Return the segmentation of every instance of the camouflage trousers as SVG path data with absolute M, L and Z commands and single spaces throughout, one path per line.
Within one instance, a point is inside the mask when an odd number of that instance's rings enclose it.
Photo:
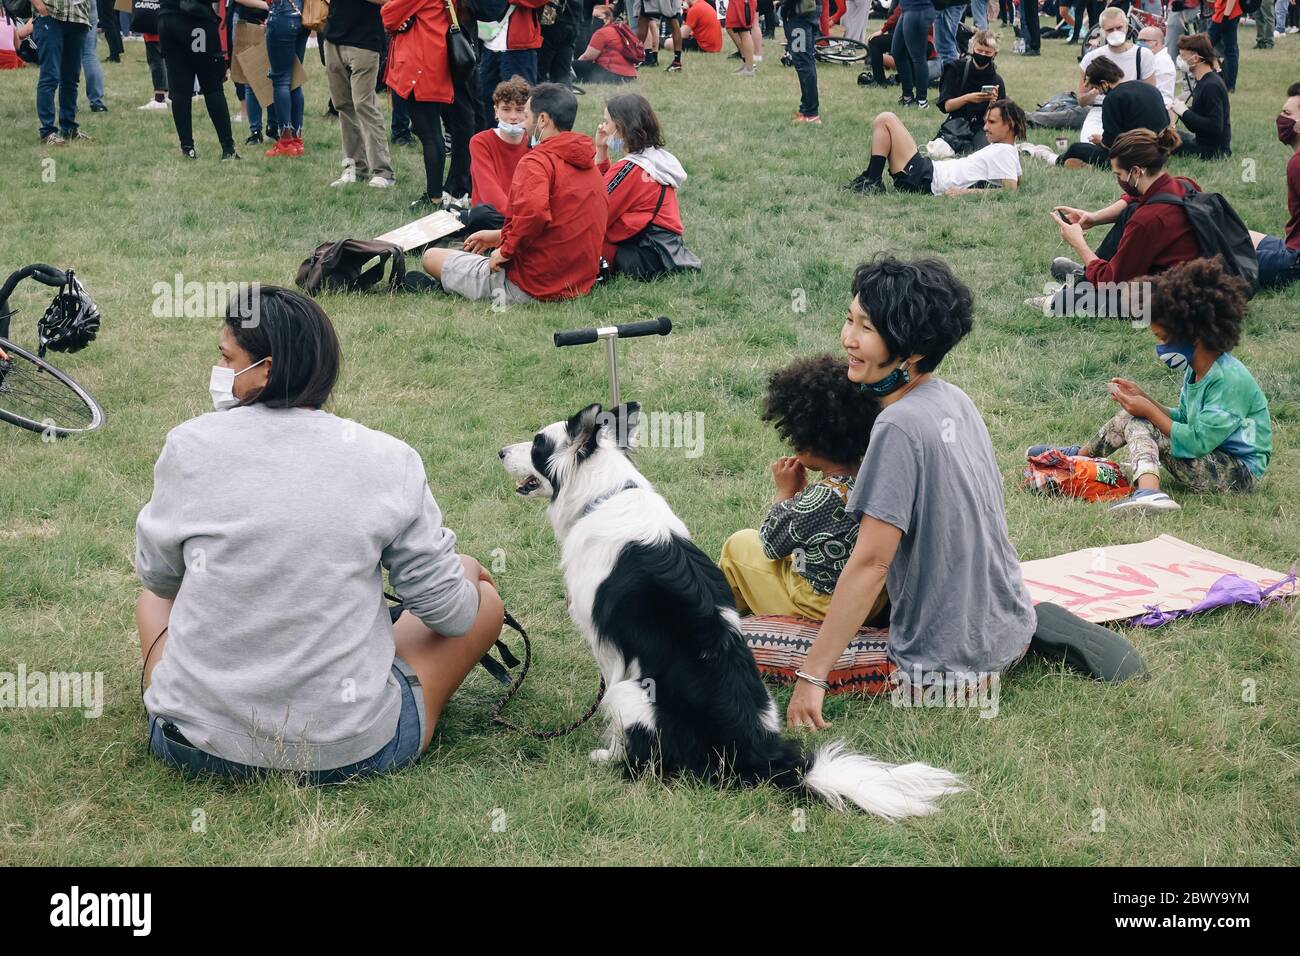
M 1242 459 L 1217 449 L 1200 458 L 1178 458 L 1172 454 L 1170 439 L 1162 433 L 1147 419 L 1135 417 L 1121 410 L 1103 426 L 1095 437 L 1083 444 L 1079 454 L 1091 457 L 1105 457 L 1122 447 L 1127 447 L 1134 481 L 1144 473 L 1158 474 L 1161 465 L 1177 483 L 1197 492 L 1228 491 L 1250 491 L 1257 480 Z

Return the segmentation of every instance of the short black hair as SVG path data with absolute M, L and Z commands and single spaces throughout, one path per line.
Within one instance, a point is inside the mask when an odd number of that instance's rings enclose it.
M 891 360 L 918 354 L 924 356 L 915 366 L 918 372 L 932 372 L 947 354 L 972 328 L 973 295 L 945 261 L 934 256 L 905 261 L 890 254 L 883 254 L 858 266 L 853 276 L 852 293 L 889 350 Z
M 529 98 L 531 111 L 535 114 L 546 113 L 560 131 L 571 131 L 576 119 L 578 104 L 576 97 L 569 88 L 557 83 L 543 83 L 533 87 Z
M 1107 56 L 1099 56 L 1091 62 L 1085 72 L 1085 79 L 1089 86 L 1096 87 L 1103 83 L 1112 84 L 1117 84 L 1123 81 L 1124 76 L 1123 69 Z
M 254 362 L 271 356 L 271 373 L 264 388 L 241 404 L 263 404 L 272 408 L 321 408 L 329 398 L 341 367 L 341 351 L 337 335 L 326 313 L 313 299 L 296 291 L 276 286 L 254 286 L 250 293 L 236 294 L 228 304 L 226 322 L 237 344 L 248 352 Z
M 1211 258 L 1196 258 L 1174 266 L 1159 274 L 1141 279 L 1151 283 L 1151 320 L 1168 333 L 1172 344 L 1194 345 L 1198 342 L 1212 352 L 1228 352 L 1238 343 L 1247 307 L 1249 282 L 1226 271 L 1221 256 Z
M 807 452 L 836 463 L 859 462 L 865 454 L 871 429 L 880 410 L 880 402 L 849 379 L 847 361 L 828 354 L 799 359 L 773 372 L 769 379 L 762 420 L 773 422 L 778 434 L 797 452 Z
M 1003 98 L 995 101 L 989 105 L 988 110 L 997 109 L 1003 120 L 1011 126 L 1014 141 L 1019 141 L 1026 138 L 1028 129 L 1026 115 L 1020 106 L 1010 99 Z
M 1300 96 L 1300 81 L 1297 81 L 1289 86 L 1286 93 L 1287 97 L 1288 98 Z

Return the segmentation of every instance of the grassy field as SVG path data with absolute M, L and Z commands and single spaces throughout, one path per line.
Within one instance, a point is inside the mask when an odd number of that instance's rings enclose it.
M 85 352 L 58 358 L 107 408 L 107 427 L 84 439 L 56 442 L 0 426 L 0 669 L 103 671 L 107 704 L 98 720 L 65 710 L 0 712 L 0 862 L 60 864 L 1138 864 L 1295 864 L 1300 830 L 1298 609 L 1222 613 L 1133 635 L 1153 676 L 1138 686 L 1102 686 L 1032 661 L 1005 681 L 999 716 L 892 708 L 887 701 L 829 701 L 835 734 L 884 759 L 925 761 L 963 773 L 974 787 L 931 818 L 898 825 L 809 805 L 802 829 L 791 801 L 772 789 L 723 793 L 690 784 L 629 783 L 587 760 L 595 730 L 540 744 L 490 726 L 487 713 L 499 687 L 479 670 L 449 706 L 429 754 L 407 773 L 346 788 L 300 789 L 282 781 L 239 787 L 179 778 L 147 751 L 134 627 L 133 520 L 151 492 L 152 467 L 169 428 L 210 408 L 206 388 L 219 320 L 155 317 L 154 283 L 254 281 L 290 285 L 299 262 L 322 240 L 372 236 L 402 223 L 420 184 L 418 150 L 396 150 L 397 189 L 336 191 L 338 126 L 324 119 L 324 73 L 310 50 L 305 158 L 271 162 L 250 146 L 241 164 L 224 164 L 200 103 L 195 103 L 199 162 L 182 159 L 168 115 L 137 112 L 150 87 L 141 43 L 128 43 L 125 63 L 105 65 L 110 113 L 81 116 L 92 141 L 48 150 L 37 145 L 33 68 L 0 76 L 0 125 L 10 207 L 0 239 L 4 269 L 39 260 L 76 268 L 104 311 L 102 336 Z M 536 637 L 536 668 L 512 714 L 542 726 L 576 717 L 596 688 L 596 667 L 567 620 L 555 544 L 540 508 L 516 498 L 495 449 L 607 393 L 603 356 L 594 349 L 554 349 L 551 331 L 669 314 L 677 331 L 621 347 L 624 394 L 652 410 L 704 413 L 704 454 L 644 448 L 638 462 L 712 554 L 732 531 L 760 521 L 771 492 L 768 465 L 783 449 L 757 416 L 767 372 L 794 356 L 836 349 L 852 265 L 881 250 L 944 255 L 977 293 L 976 328 L 940 371 L 970 394 L 987 420 L 1002 471 L 1012 539 L 1025 560 L 1164 533 L 1278 569 L 1300 554 L 1295 427 L 1300 413 L 1300 322 L 1296 290 L 1256 297 L 1238 354 L 1270 397 L 1277 445 L 1267 480 L 1249 498 L 1179 496 L 1181 513 L 1116 523 L 1099 506 L 1039 499 L 1017 489 L 1022 449 L 1035 441 L 1081 439 L 1113 412 L 1104 382 L 1123 374 L 1173 403 L 1179 383 L 1154 362 L 1150 335 L 1119 323 L 1045 319 L 1020 303 L 1042 289 L 1050 257 L 1067 252 L 1047 214 L 1052 202 L 1097 209 L 1117 194 L 1110 174 L 1055 170 L 1029 161 L 1020 193 L 958 198 L 853 197 L 838 188 L 867 164 L 869 119 L 896 97 L 856 86 L 856 69 L 822 66 L 823 128 L 791 128 L 798 84 L 771 43 L 755 80 L 730 77 L 735 61 L 691 54 L 681 76 L 652 71 L 641 81 L 691 179 L 681 193 L 688 243 L 705 261 L 704 273 L 647 286 L 618 282 L 579 302 L 506 311 L 437 297 L 329 296 L 321 300 L 342 337 L 346 366 L 333 410 L 404 439 L 423 454 L 433 490 L 467 554 L 505 561 L 497 577 L 508 605 Z M 1296 71 L 1300 37 L 1284 37 L 1271 52 L 1252 51 L 1244 29 L 1241 79 L 1233 102 L 1234 158 L 1220 163 L 1179 162 L 1176 170 L 1228 195 L 1250 227 L 1278 235 L 1284 223 L 1284 149 L 1274 138 L 1273 118 Z M 1016 58 L 1004 29 L 1001 69 L 1013 97 L 1029 107 L 1075 82 L 1073 50 L 1049 39 L 1039 60 Z M 20 293 L 16 340 L 31 343 L 45 293 Z M 903 117 L 921 142 L 933 137 L 942 116 L 933 109 Z M 604 98 L 594 89 L 582 101 L 578 129 L 593 133 Z M 1241 702 L 1244 679 L 1257 681 L 1257 703 Z

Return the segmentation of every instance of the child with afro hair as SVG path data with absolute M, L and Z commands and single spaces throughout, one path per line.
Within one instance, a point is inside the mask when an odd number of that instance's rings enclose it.
M 730 585 L 740 614 L 797 616 L 817 621 L 824 620 L 836 583 L 855 545 L 859 523 L 845 510 L 880 407 L 878 400 L 848 379 L 846 361 L 826 354 L 798 360 L 770 375 L 762 419 L 771 422 L 793 452 L 770 466 L 776 489 L 775 500 L 760 528 L 735 532 L 724 545 L 719 564 Z M 868 619 L 875 619 L 888 602 L 883 589 Z M 810 485 L 807 472 L 821 472 L 821 479 Z
M 1132 382 L 1118 377 L 1109 383 L 1111 398 L 1123 407 L 1084 445 L 1059 449 L 1064 453 L 1100 458 L 1127 445 L 1136 491 L 1110 507 L 1114 511 L 1174 511 L 1180 507 L 1161 487 L 1159 472 L 1161 464 L 1177 483 L 1197 492 L 1249 491 L 1264 474 L 1272 452 L 1271 422 L 1266 398 L 1252 374 L 1230 351 L 1238 343 L 1246 310 L 1248 282 L 1226 272 L 1220 258 L 1191 260 L 1140 281 L 1151 282 L 1151 330 L 1157 340 L 1156 353 L 1162 364 L 1185 373 L 1177 407 L 1165 407 Z M 1047 445 L 1028 449 L 1031 456 L 1048 450 Z

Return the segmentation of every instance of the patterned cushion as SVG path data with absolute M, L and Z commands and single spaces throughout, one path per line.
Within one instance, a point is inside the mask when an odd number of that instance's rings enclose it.
M 786 684 L 795 682 L 795 671 L 802 668 L 807 654 L 820 629 L 820 622 L 797 617 L 772 615 L 741 617 L 741 630 L 761 673 L 778 684 Z M 838 660 L 827 678 L 831 686 L 829 693 L 866 696 L 888 692 L 891 687 L 890 676 L 896 667 L 887 659 L 888 629 L 862 627 Z

